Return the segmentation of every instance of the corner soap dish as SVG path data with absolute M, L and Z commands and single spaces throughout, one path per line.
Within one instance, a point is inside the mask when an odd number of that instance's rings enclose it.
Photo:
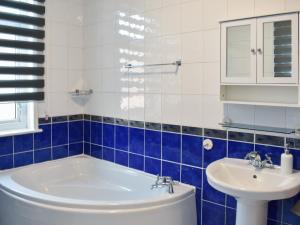
M 82 90 L 76 89 L 73 91 L 69 92 L 69 94 L 73 97 L 89 96 L 89 95 L 93 94 L 93 90 L 92 89 L 86 90 Z

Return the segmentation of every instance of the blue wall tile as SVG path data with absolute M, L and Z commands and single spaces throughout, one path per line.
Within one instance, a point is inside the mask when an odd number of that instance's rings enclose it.
M 181 182 L 189 184 L 195 186 L 199 188 L 202 188 L 202 170 L 197 168 L 186 166 L 182 166 L 181 173 Z
M 268 207 L 268 218 L 279 221 L 281 221 L 282 215 L 282 202 L 281 200 L 279 201 L 273 201 L 269 202 Z
M 1 156 L 0 159 L 0 170 L 10 169 L 13 168 L 13 155 L 7 155 L 5 156 Z
M 275 221 L 271 220 L 268 220 L 267 223 L 267 225 L 282 225 L 282 223 L 280 222 Z M 286 225 L 285 223 L 284 225 Z
M 52 125 L 52 145 L 55 146 L 64 145 L 68 143 L 68 123 L 57 123 Z
M 14 167 L 19 167 L 28 165 L 33 164 L 33 151 L 31 151 L 29 152 L 22 153 L 16 154 L 14 156 Z
M 96 158 L 101 159 L 103 158 L 103 154 L 102 147 L 97 145 L 91 144 L 91 156 L 95 157 Z
M 283 200 L 283 217 L 282 219 L 284 223 L 292 224 L 293 225 L 300 224 L 300 217 L 294 214 L 290 211 L 295 204 L 300 200 L 300 194 L 297 195 L 289 199 Z
M 227 208 L 226 209 L 226 225 L 235 225 L 236 223 L 236 211 L 235 209 Z
M 53 159 L 59 159 L 64 158 L 68 156 L 68 145 L 63 145 L 65 146 L 53 147 L 52 150 Z
M 118 149 L 126 151 L 128 151 L 129 144 L 129 128 L 124 126 L 116 126 L 116 139 L 115 148 Z
M 213 147 L 210 151 L 204 150 L 204 166 L 205 168 L 211 163 L 214 161 L 221 159 L 225 157 L 226 157 L 227 143 L 227 141 L 226 140 L 216 139 L 211 139 L 213 142 Z
M 84 146 L 84 154 L 89 155 L 91 155 L 91 144 L 90 143 L 86 143 L 85 141 Z
M 78 143 L 70 144 L 69 147 L 69 156 L 73 156 L 83 154 L 83 143 L 81 142 L 82 143 Z
M 132 168 L 140 170 L 142 170 L 143 172 L 144 168 L 144 157 L 139 155 L 131 154 L 129 154 L 129 167 Z
M 69 125 L 69 143 L 80 142 L 84 141 L 83 140 L 83 121 L 73 121 L 75 122 L 70 122 Z
M 202 196 L 201 191 L 202 193 L 201 189 L 197 188 L 196 190 L 196 194 L 195 196 L 196 200 L 196 204 L 197 220 L 197 225 L 202 225 L 202 214 L 201 216 L 202 212 Z
M 28 134 L 24 135 L 14 136 L 14 151 L 15 153 L 29 151 L 29 150 L 33 150 L 33 134 Z
M 279 147 L 270 146 L 260 145 L 255 145 L 255 149 L 260 153 L 263 159 L 265 154 L 271 154 L 272 160 L 274 164 L 279 165 L 280 163 L 280 159 L 281 155 L 284 151 L 283 148 Z
M 139 154 L 144 155 L 144 130 L 142 129 L 134 128 L 130 128 L 130 146 L 129 148 L 130 152 Z
M 115 133 L 114 132 L 115 128 L 114 125 L 108 124 L 103 124 L 103 146 L 111 148 L 114 148 L 114 137 Z
M 39 128 L 43 130 L 43 131 L 39 133 L 35 133 L 34 136 L 34 148 L 37 149 L 47 148 L 51 147 L 51 128 L 51 124 L 46 124 L 48 125 L 40 125 Z
M 145 172 L 150 173 L 154 175 L 159 175 L 157 174 L 161 175 L 161 161 L 157 159 L 146 157 L 145 160 Z
M 84 141 L 86 142 L 90 142 L 91 140 L 91 121 L 86 121 L 85 119 L 84 124 Z
M 200 137 L 195 136 L 183 135 L 182 138 L 182 163 L 199 167 L 202 167 L 202 138 Z
M 202 203 L 202 224 L 205 225 L 220 225 L 224 224 L 225 218 L 225 207 L 211 203 L 204 201 Z
M 161 159 L 161 135 L 162 135 L 160 131 L 145 130 L 145 155 L 148 156 L 156 158 Z
M 34 151 L 34 161 L 35 163 L 39 163 L 51 160 L 52 156 L 51 155 L 51 148 L 46 148 L 48 149 L 43 149 Z
M 11 154 L 13 153 L 13 138 L 11 137 L 1 137 L 0 140 L 0 156 Z
M 203 199 L 206 200 L 216 203 L 220 204 L 225 205 L 225 194 L 216 190 L 212 187 L 208 183 L 206 174 L 204 172 L 203 177 Z
M 293 156 L 293 168 L 297 170 L 300 170 L 300 150 L 290 150 L 290 152 Z
M 91 143 L 95 144 L 102 145 L 102 123 L 95 122 L 91 122 Z
M 175 162 L 180 162 L 181 154 L 181 136 L 180 134 L 170 133 L 163 132 L 162 137 L 162 159 Z
M 227 195 L 226 202 L 226 206 L 229 207 L 236 209 L 237 203 L 236 199 L 232 196 Z
M 254 144 L 245 143 L 232 141 L 229 141 L 228 144 L 228 157 L 233 158 L 244 159 L 247 154 L 248 153 L 254 150 Z
M 179 164 L 163 161 L 162 164 L 162 175 L 165 176 L 171 176 L 173 179 L 174 180 L 180 181 L 180 166 Z
M 116 163 L 124 166 L 128 166 L 128 152 L 125 152 L 116 150 L 115 153 L 115 161 Z
M 114 162 L 114 149 L 103 147 L 102 152 L 103 150 L 103 159 L 111 162 Z

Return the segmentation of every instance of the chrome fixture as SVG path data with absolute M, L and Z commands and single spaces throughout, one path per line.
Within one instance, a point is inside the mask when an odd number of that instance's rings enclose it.
M 141 65 L 137 65 L 127 64 L 123 67 L 127 69 L 138 68 L 149 67 L 164 66 L 176 66 L 178 67 L 182 65 L 182 61 L 181 60 L 177 60 L 177 61 L 170 63 L 155 64 Z
M 88 96 L 92 94 L 93 94 L 93 90 L 91 89 L 85 90 L 81 90 L 77 89 L 68 93 L 70 94 L 70 95 L 74 97 L 83 96 Z
M 165 176 L 161 176 L 157 175 L 156 183 L 151 186 L 151 190 L 153 190 L 153 189 L 162 187 L 167 186 L 168 188 L 168 192 L 171 194 L 175 193 L 174 192 L 174 187 L 172 187 L 176 184 L 175 183 L 172 178 L 173 177 Z
M 246 155 L 244 159 L 247 160 L 249 160 L 249 164 L 255 167 L 256 168 L 262 169 L 263 168 L 274 168 L 274 165 L 271 156 L 269 154 L 265 154 L 265 160 L 261 160 L 261 158 L 260 154 L 256 151 L 252 151 Z

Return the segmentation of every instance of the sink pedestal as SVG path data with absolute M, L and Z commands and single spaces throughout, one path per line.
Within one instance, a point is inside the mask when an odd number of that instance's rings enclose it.
M 268 202 L 269 201 L 257 201 L 239 198 L 237 198 L 237 208 L 236 221 L 236 225 L 267 225 Z

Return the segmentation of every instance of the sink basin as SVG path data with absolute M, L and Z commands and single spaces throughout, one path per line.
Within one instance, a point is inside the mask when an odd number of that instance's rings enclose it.
M 296 171 L 290 175 L 282 175 L 280 172 L 280 167 L 258 169 L 253 167 L 245 160 L 229 158 L 224 158 L 210 164 L 207 168 L 206 171 L 208 182 L 213 188 L 226 194 L 233 196 L 237 199 L 237 214 L 236 225 L 246 225 L 250 224 L 263 225 L 267 225 L 267 217 L 268 201 L 289 198 L 295 195 L 299 192 L 300 184 L 300 172 Z

